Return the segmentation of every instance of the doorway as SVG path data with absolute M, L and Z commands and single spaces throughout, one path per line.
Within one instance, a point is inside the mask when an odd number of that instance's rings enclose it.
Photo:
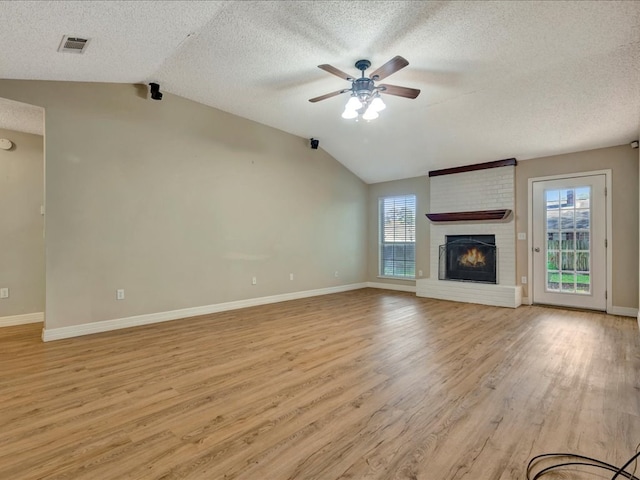
M 607 237 L 609 217 L 607 203 L 607 175 L 604 171 L 560 178 L 530 179 L 531 205 L 531 245 L 532 299 L 534 303 L 607 311 L 608 264 L 607 259 Z
M 0 242 L 3 248 L 0 252 L 0 327 L 44 322 L 45 305 L 45 251 L 44 228 L 44 109 L 0 97 L 0 109 L 3 114 L 0 120 L 0 139 L 4 140 L 0 155 Z

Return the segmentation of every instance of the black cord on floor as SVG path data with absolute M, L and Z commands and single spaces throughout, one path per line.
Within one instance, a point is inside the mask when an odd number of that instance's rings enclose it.
M 633 473 L 630 473 L 625 470 L 629 465 L 640 457 L 640 452 L 636 450 L 636 454 L 633 456 L 620 468 L 616 466 L 597 459 L 581 455 L 569 453 L 553 453 L 543 454 L 533 457 L 528 463 L 526 475 L 527 480 L 537 480 L 545 474 L 557 469 L 573 466 L 585 466 L 603 469 L 611 471 L 615 473 L 611 480 L 614 480 L 619 477 L 624 477 L 630 480 L 640 480 L 635 474 L 635 468 Z M 549 466 L 541 470 L 531 477 L 531 470 L 540 460 L 550 457 L 564 457 L 582 460 L 585 461 L 575 461 L 563 462 Z
M 531 459 L 527 468 L 527 480 L 538 480 L 543 475 L 550 471 L 568 466 L 577 465 L 591 466 L 592 467 L 605 469 L 614 472 L 618 472 L 619 468 L 616 466 L 600 460 L 585 456 L 569 453 L 550 453 L 536 456 Z M 534 477 L 530 477 L 531 471 L 534 465 L 540 460 L 550 457 L 564 457 L 585 460 L 585 462 L 563 462 L 549 466 L 538 472 Z M 624 471 L 623 475 L 631 480 L 640 480 L 637 477 Z
M 616 473 L 612 478 L 611 480 L 615 480 L 619 475 L 623 475 L 627 472 L 624 471 L 628 465 L 629 466 L 634 460 L 637 460 L 640 456 L 640 452 L 637 452 L 638 448 L 636 448 L 636 454 L 629 459 Z M 635 478 L 635 475 L 632 476 Z M 634 468 L 634 472 L 635 474 L 635 470 Z

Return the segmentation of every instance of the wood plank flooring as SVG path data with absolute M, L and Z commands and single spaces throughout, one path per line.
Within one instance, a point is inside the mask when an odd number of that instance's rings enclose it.
M 199 479 L 307 479 L 510 480 L 525 479 L 525 464 L 535 454 L 558 451 L 581 453 L 620 465 L 631 456 L 640 439 L 640 338 L 636 319 L 540 307 L 522 307 L 515 310 L 418 298 L 406 293 L 363 289 L 42 344 L 39 324 L 0 329 L 0 479 L 20 480 Z M 609 478 L 570 472 L 544 478 Z

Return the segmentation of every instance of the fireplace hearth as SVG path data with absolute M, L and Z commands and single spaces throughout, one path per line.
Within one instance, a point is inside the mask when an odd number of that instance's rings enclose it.
M 439 261 L 439 280 L 447 280 L 486 283 L 497 284 L 497 251 L 495 243 L 495 235 L 446 235 L 446 243 L 440 246 Z

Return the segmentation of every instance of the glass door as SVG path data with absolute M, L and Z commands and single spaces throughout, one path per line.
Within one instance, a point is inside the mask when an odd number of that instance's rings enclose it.
M 605 175 L 595 175 L 557 180 L 534 182 L 533 187 L 533 287 L 533 302 L 602 310 L 606 310 L 606 260 Z

